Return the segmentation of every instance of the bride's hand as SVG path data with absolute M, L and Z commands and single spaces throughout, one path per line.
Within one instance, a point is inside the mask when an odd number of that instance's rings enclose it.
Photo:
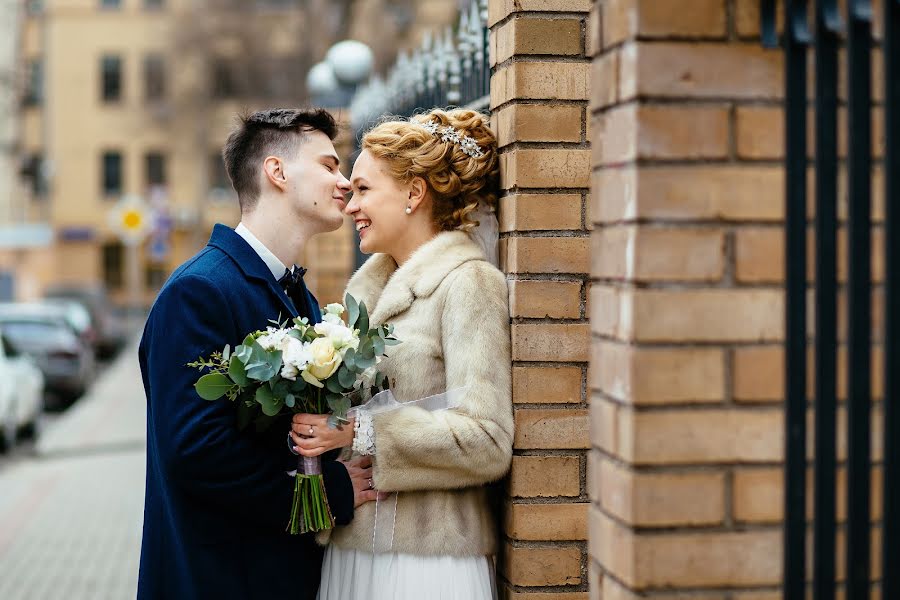
M 352 445 L 354 434 L 354 421 L 352 417 L 349 423 L 333 428 L 327 424 L 328 415 L 295 414 L 292 419 L 290 435 L 295 445 L 294 450 L 303 456 L 314 457 L 334 449 L 347 447 Z

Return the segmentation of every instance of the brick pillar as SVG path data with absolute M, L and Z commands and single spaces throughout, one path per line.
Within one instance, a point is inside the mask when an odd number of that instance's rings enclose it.
M 502 526 L 506 538 L 499 558 L 500 598 L 510 600 L 587 600 L 587 522 L 586 451 L 589 445 L 586 379 L 589 339 L 586 303 L 589 267 L 589 221 L 586 217 L 590 171 L 590 153 L 586 122 L 590 62 L 586 56 L 584 34 L 590 0 L 490 0 L 489 9 L 491 56 L 495 70 L 491 83 L 491 108 L 501 150 L 502 194 L 500 211 L 502 268 L 508 273 L 511 305 L 515 420 L 515 449 Z
M 781 143 L 777 119 L 783 82 L 780 52 L 759 47 L 756 0 L 598 0 L 593 7 L 589 36 L 597 40 L 593 69 L 591 109 L 593 134 L 591 343 L 590 562 L 591 598 L 609 600 L 694 598 L 740 600 L 780 598 L 783 433 L 782 382 L 783 295 L 781 290 L 783 171 L 771 150 Z

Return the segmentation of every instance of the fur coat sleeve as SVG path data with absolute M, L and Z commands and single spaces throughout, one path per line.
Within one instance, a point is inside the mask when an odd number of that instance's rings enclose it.
M 413 300 L 412 304 L 427 303 L 425 310 L 414 311 L 418 320 L 433 320 L 429 328 L 442 356 L 406 357 L 410 364 L 418 360 L 442 362 L 444 379 L 434 393 L 464 388 L 463 404 L 457 409 L 432 412 L 416 407 L 409 407 L 375 417 L 376 460 L 375 479 L 378 489 L 386 491 L 403 491 L 453 489 L 476 486 L 499 479 L 508 471 L 512 456 L 513 420 L 511 401 L 511 374 L 510 337 L 507 287 L 504 275 L 483 260 L 472 260 L 452 269 L 430 296 Z M 395 365 L 395 369 L 417 369 L 417 364 Z

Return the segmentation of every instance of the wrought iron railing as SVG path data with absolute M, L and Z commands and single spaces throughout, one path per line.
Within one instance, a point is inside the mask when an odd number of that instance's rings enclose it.
M 884 81 L 873 82 L 885 89 L 884 330 L 875 334 L 882 339 L 884 350 L 882 540 L 880 556 L 871 557 L 872 392 L 871 388 L 873 283 L 871 270 L 872 188 L 872 53 L 878 50 L 873 36 L 873 14 L 870 0 L 848 0 L 846 18 L 841 14 L 837 0 L 784 0 L 785 111 L 786 153 L 786 348 L 786 433 L 784 571 L 784 599 L 799 600 L 806 598 L 806 551 L 807 285 L 807 53 L 812 46 L 815 55 L 814 118 L 815 158 L 814 424 L 812 590 L 814 600 L 832 600 L 838 587 L 835 554 L 838 524 L 836 516 L 838 321 L 837 243 L 838 113 L 838 58 L 842 48 L 847 56 L 847 180 L 848 184 L 846 313 L 847 331 L 847 459 L 845 549 L 846 599 L 868 599 L 873 585 L 870 576 L 873 559 L 881 562 L 881 598 L 900 599 L 900 318 L 896 310 L 900 303 L 900 104 L 900 0 L 883 0 Z M 763 43 L 777 46 L 775 0 L 761 0 Z M 815 14 L 814 28 L 808 21 Z
M 468 9 L 461 11 L 457 28 L 448 27 L 441 33 L 427 33 L 420 47 L 411 52 L 401 51 L 385 77 L 375 75 L 356 92 L 350 106 L 353 129 L 359 131 L 386 114 L 406 116 L 434 107 L 467 106 L 486 108 L 490 85 L 490 68 L 488 44 L 487 0 L 473 0 Z

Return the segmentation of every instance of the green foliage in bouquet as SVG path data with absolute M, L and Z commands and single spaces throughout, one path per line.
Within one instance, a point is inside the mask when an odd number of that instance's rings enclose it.
M 365 385 L 372 394 L 387 388 L 386 377 L 375 369 L 377 362 L 386 355 L 386 349 L 400 342 L 393 335 L 393 325 L 386 324 L 370 328 L 367 307 L 348 294 L 345 298 L 348 321 L 346 327 L 339 319 L 345 308 L 336 303 L 325 308 L 325 321 L 317 326 L 309 324 L 306 318 L 295 318 L 292 326 L 274 321 L 269 330 L 250 333 L 232 352 L 229 345 L 220 352 L 215 352 L 207 359 L 201 358 L 187 365 L 209 372 L 198 379 L 194 387 L 200 397 L 212 401 L 225 397 L 237 403 L 239 428 L 244 428 L 254 421 L 260 430 L 271 424 L 275 417 L 284 412 L 316 414 L 329 414 L 329 424 L 333 426 L 347 422 L 346 415 L 351 406 L 351 397 L 360 392 Z
M 390 323 L 371 328 L 367 307 L 348 294 L 345 298 L 346 306 L 332 303 L 324 308 L 322 322 L 312 325 L 304 318 L 295 318 L 292 325 L 276 321 L 264 331 L 251 332 L 232 352 L 230 346 L 187 365 L 208 372 L 197 380 L 194 388 L 202 399 L 213 401 L 225 398 L 237 404 L 238 427 L 242 429 L 254 422 L 259 431 L 269 426 L 277 416 L 285 412 L 328 415 L 328 423 L 332 428 L 348 423 L 347 414 L 355 396 L 362 400 L 364 390 L 374 395 L 387 387 L 386 377 L 375 368 L 390 346 L 400 343 L 393 335 L 393 327 Z M 320 457 L 298 460 L 293 503 L 288 530 L 295 534 L 332 528 L 333 520 L 325 492 Z M 346 311 L 348 318 L 346 325 L 341 317 Z

